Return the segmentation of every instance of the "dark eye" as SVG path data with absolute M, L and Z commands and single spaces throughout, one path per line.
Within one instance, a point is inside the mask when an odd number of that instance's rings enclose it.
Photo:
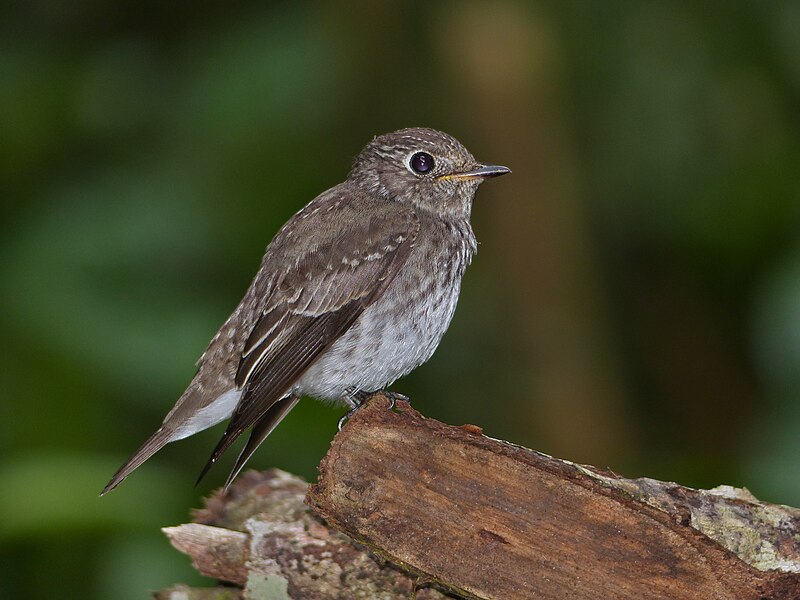
M 413 171 L 419 174 L 425 174 L 431 171 L 434 167 L 434 160 L 432 156 L 425 152 L 417 152 L 410 158 L 410 165 Z

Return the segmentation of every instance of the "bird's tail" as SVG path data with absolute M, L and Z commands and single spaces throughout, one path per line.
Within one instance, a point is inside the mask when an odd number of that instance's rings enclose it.
M 227 479 L 223 489 L 227 489 L 235 478 L 258 447 L 299 401 L 300 397 L 293 393 L 278 400 L 258 419 L 252 429 L 247 443 L 241 452 Z M 226 439 L 224 436 L 201 471 L 196 483 L 200 483 L 210 469 L 217 461 L 219 457 L 218 450 Z
M 162 426 L 151 435 L 142 445 L 119 469 L 113 476 L 99 496 L 103 496 L 112 490 L 137 468 L 165 445 L 172 439 L 172 432 L 168 429 Z
M 224 486 L 224 490 L 228 488 L 258 447 L 271 433 L 283 419 L 294 407 L 301 398 L 296 395 L 291 395 L 281 400 L 277 403 L 254 425 L 247 443 L 238 457 L 235 464 L 228 477 Z

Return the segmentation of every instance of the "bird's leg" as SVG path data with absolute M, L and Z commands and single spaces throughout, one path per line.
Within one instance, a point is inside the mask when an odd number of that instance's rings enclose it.
M 342 399 L 350 408 L 350 410 L 338 420 L 338 430 L 341 430 L 345 423 L 360 409 L 364 402 L 370 395 L 371 393 L 352 388 L 345 391 L 345 393 L 342 397 Z
M 364 391 L 356 388 L 348 388 L 342 398 L 352 410 L 360 407 L 373 393 Z

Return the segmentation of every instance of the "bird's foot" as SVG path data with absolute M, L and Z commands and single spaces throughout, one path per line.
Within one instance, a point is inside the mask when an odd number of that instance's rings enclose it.
M 389 410 L 394 410 L 396 406 L 396 403 L 398 400 L 403 401 L 410 403 L 410 398 L 403 394 L 393 391 L 383 390 L 380 392 L 390 400 Z
M 389 410 L 394 410 L 398 400 L 409 402 L 410 400 L 407 396 L 393 391 L 381 390 L 378 392 L 367 392 L 360 390 L 349 390 L 343 397 L 343 399 L 351 409 L 338 420 L 338 429 L 340 432 L 345 423 L 350 420 L 363 405 L 367 399 L 376 393 L 380 393 L 387 397 L 390 401 Z

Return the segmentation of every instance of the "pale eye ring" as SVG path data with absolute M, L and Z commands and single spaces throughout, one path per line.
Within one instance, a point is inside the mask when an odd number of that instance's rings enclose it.
M 433 170 L 435 163 L 433 158 L 428 152 L 417 152 L 412 155 L 409 161 L 409 165 L 412 171 L 418 174 L 423 175 L 428 173 Z

